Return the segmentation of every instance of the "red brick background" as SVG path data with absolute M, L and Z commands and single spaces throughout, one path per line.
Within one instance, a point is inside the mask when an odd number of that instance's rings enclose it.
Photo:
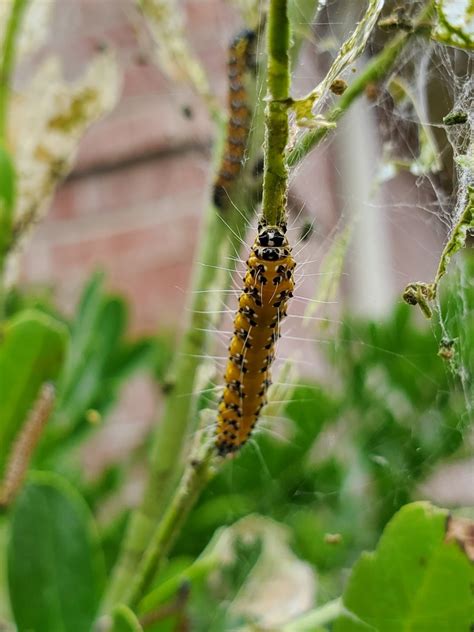
M 209 159 L 213 133 L 205 108 L 186 86 L 171 83 L 151 61 L 151 51 L 143 34 L 144 23 L 130 0 L 59 0 L 48 48 L 62 57 L 66 77 L 78 76 L 99 45 L 108 44 L 117 51 L 124 78 L 123 94 L 115 111 L 94 126 L 83 139 L 75 170 L 57 192 L 49 215 L 38 229 L 23 258 L 23 276 L 25 280 L 54 285 L 59 303 L 71 311 L 80 287 L 98 265 L 106 270 L 110 286 L 126 295 L 132 303 L 132 330 L 138 332 L 153 332 L 157 325 L 174 326 L 182 313 L 199 223 L 209 188 Z M 194 49 L 208 72 L 212 84 L 224 102 L 226 87 L 226 47 L 233 34 L 242 26 L 241 19 L 224 0 L 188 0 L 182 3 L 186 10 L 188 35 Z M 293 178 L 295 193 L 304 201 L 310 218 L 316 217 L 321 239 L 332 230 L 346 201 L 341 199 L 337 189 L 337 170 L 331 144 L 327 144 L 302 165 Z M 395 254 L 393 296 L 412 278 L 429 276 L 436 261 L 436 247 L 431 257 L 419 253 L 414 242 L 404 243 L 397 236 L 409 221 L 409 231 L 415 231 L 411 210 L 408 206 L 405 212 L 397 210 L 396 221 L 390 219 Z M 307 49 L 296 71 L 300 86 L 314 83 L 314 50 Z M 402 179 L 395 184 L 395 198 L 406 197 Z M 433 241 L 433 229 L 420 226 L 424 241 Z M 190 119 L 183 115 L 183 106 L 191 107 L 193 115 Z M 407 179 L 405 189 L 414 185 Z M 319 245 L 314 245 L 314 251 L 320 253 Z

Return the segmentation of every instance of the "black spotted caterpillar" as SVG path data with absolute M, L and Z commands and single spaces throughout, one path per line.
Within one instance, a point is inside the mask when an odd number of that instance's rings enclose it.
M 227 127 L 227 134 L 221 163 L 217 177 L 214 183 L 213 196 L 214 204 L 219 208 L 223 208 L 228 198 L 228 190 L 241 171 L 249 133 L 251 112 L 244 77 L 245 72 L 255 67 L 254 48 L 256 37 L 256 32 L 251 30 L 245 30 L 236 36 L 229 47 L 228 68 L 229 91 L 228 96 L 229 117 Z
M 247 441 L 266 402 L 266 393 L 271 382 L 270 367 L 274 358 L 276 341 L 279 337 L 280 321 L 286 316 L 288 300 L 292 297 L 294 286 L 293 271 L 296 265 L 286 236 L 286 225 L 272 226 L 262 220 L 258 228 L 258 233 L 248 258 L 243 291 L 239 299 L 239 307 L 234 320 L 234 332 L 230 343 L 228 360 L 224 378 L 225 386 L 218 410 L 216 447 L 221 456 L 238 451 Z

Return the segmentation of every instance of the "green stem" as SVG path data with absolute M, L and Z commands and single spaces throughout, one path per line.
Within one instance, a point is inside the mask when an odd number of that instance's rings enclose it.
M 16 50 L 15 45 L 17 36 L 23 15 L 29 0 L 14 0 L 9 18 L 3 43 L 2 57 L 0 67 L 0 142 L 5 144 L 6 139 L 8 110 L 10 91 L 11 76 L 13 71 Z
M 288 105 L 290 101 L 290 65 L 289 60 L 290 28 L 287 7 L 287 0 L 270 0 L 269 13 L 267 32 L 267 104 L 265 114 L 264 175 L 263 188 L 262 214 L 269 224 L 280 224 L 286 218 L 286 209 L 288 178 L 288 170 L 286 164 L 286 148 L 288 141 Z
M 143 598 L 139 604 L 138 609 L 140 613 L 149 613 L 161 605 L 174 597 L 179 590 L 183 583 L 187 583 L 195 581 L 207 576 L 212 571 L 219 567 L 221 560 L 216 554 L 208 554 L 198 559 L 183 571 L 165 581 Z
M 191 287 L 193 299 L 190 308 L 190 321 L 177 352 L 177 360 L 173 373 L 175 387 L 167 399 L 164 414 L 157 431 L 152 452 L 150 477 L 141 505 L 132 515 L 124 540 L 118 562 L 114 570 L 102 607 L 102 611 L 109 611 L 121 598 L 128 588 L 157 523 L 161 517 L 175 486 L 182 468 L 181 455 L 189 434 L 194 401 L 193 392 L 196 371 L 201 362 L 202 355 L 207 345 L 207 335 L 204 330 L 208 325 L 208 296 L 205 291 L 213 286 L 226 287 L 229 279 L 229 273 L 217 282 L 217 274 L 224 255 L 228 252 L 232 253 L 241 247 L 239 234 L 245 232 L 247 217 L 252 212 L 253 202 L 245 201 L 244 188 L 242 198 L 237 200 L 237 206 L 245 211 L 221 215 L 216 213 L 213 206 L 209 206 L 206 216 L 202 244 L 196 259 L 199 265 L 195 265 L 196 273 Z M 250 136 L 253 140 L 250 155 L 258 154 L 261 144 L 257 133 Z M 260 109 L 258 103 L 255 112 L 258 120 Z M 221 123 L 219 130 L 221 136 L 225 129 Z M 250 169 L 254 162 L 251 158 L 248 163 Z M 219 155 L 217 142 L 216 159 Z
M 176 353 L 176 362 L 172 373 L 173 389 L 167 398 L 163 415 L 154 438 L 150 460 L 150 472 L 142 503 L 133 513 L 125 537 L 120 557 L 113 574 L 105 601 L 105 610 L 120 601 L 121 596 L 128 586 L 156 525 L 169 501 L 182 467 L 182 454 L 190 433 L 191 414 L 196 397 L 193 392 L 196 372 L 202 361 L 202 355 L 209 334 L 205 331 L 208 326 L 208 306 L 209 294 L 203 291 L 210 288 L 216 279 L 216 274 L 228 241 L 228 229 L 218 216 L 213 206 L 209 206 L 203 229 L 203 242 L 196 259 L 201 265 L 195 265 L 196 275 L 190 287 L 194 290 L 190 310 L 191 314 L 190 321 Z
M 154 530 L 168 503 L 182 471 L 182 457 L 186 443 L 193 431 L 193 413 L 196 396 L 194 392 L 196 372 L 202 361 L 202 355 L 207 346 L 209 335 L 209 298 L 212 294 L 212 290 L 228 284 L 229 273 L 219 276 L 224 257 L 240 246 L 238 234 L 245 228 L 246 218 L 245 214 L 237 212 L 222 217 L 213 205 L 209 205 L 202 230 L 201 246 L 196 256 L 195 271 L 191 286 L 190 320 L 176 352 L 176 360 L 170 375 L 173 388 L 166 400 L 165 408 L 154 438 L 150 459 L 150 473 L 142 502 L 132 515 L 126 532 L 118 562 L 115 568 L 104 599 L 103 610 L 108 611 L 114 605 L 120 602 L 121 596 L 127 589 Z M 220 129 L 221 135 L 226 128 L 222 124 Z
M 417 31 L 417 26 L 425 21 L 433 11 L 433 4 L 431 0 L 420 12 L 415 21 L 413 30 L 409 32 L 402 32 L 395 37 L 385 46 L 381 52 L 372 59 L 358 77 L 353 81 L 340 98 L 336 106 L 332 108 L 325 117 L 327 122 L 334 123 L 340 119 L 353 103 L 364 91 L 367 85 L 378 82 L 386 76 L 412 37 Z M 299 139 L 295 146 L 288 155 L 288 166 L 292 167 L 298 163 L 317 145 L 323 140 L 332 128 L 327 126 L 322 126 L 306 131 Z
M 417 282 L 413 282 L 407 285 L 403 294 L 403 298 L 409 305 L 418 305 L 427 318 L 431 318 L 432 314 L 430 303 L 436 300 L 440 281 L 446 273 L 451 258 L 460 250 L 464 248 L 469 231 L 474 230 L 474 187 L 469 186 L 467 193 L 467 203 L 457 222 L 453 228 L 446 244 L 441 254 L 436 274 L 434 279 L 431 283 Z
M 343 613 L 343 605 L 341 599 L 336 599 L 318 608 L 303 615 L 297 619 L 285 625 L 281 630 L 281 632 L 309 632 L 321 626 L 331 622 Z
M 194 398 L 192 394 L 196 373 L 207 338 L 205 331 L 207 298 L 203 290 L 210 288 L 215 281 L 216 270 L 222 260 L 222 251 L 228 242 L 229 230 L 211 206 L 207 213 L 203 242 L 197 260 L 203 264 L 198 270 L 192 287 L 195 291 L 191 307 L 191 321 L 179 348 L 175 370 L 175 387 L 167 401 L 164 416 L 159 426 L 152 453 L 152 469 L 142 505 L 133 515 L 124 543 L 121 556 L 105 599 L 105 610 L 122 600 L 136 604 L 154 574 L 158 563 L 168 551 L 181 526 L 207 480 L 208 467 L 187 470 L 176 493 L 165 511 L 182 467 L 181 456 L 189 434 Z M 268 90 L 270 97 L 266 110 L 266 126 L 264 196 L 264 215 L 270 223 L 277 223 L 285 217 L 287 173 L 284 157 L 288 138 L 289 72 L 288 54 L 289 30 L 285 0 L 271 0 L 268 40 Z M 337 121 L 369 83 L 380 79 L 388 72 L 409 39 L 409 35 L 403 32 L 384 49 L 344 94 L 330 115 L 333 121 Z M 328 129 L 319 129 L 304 135 L 297 146 L 290 154 L 288 162 L 293 165 L 327 134 Z M 422 15 L 426 20 L 427 10 Z
M 178 488 L 159 525 L 155 531 L 138 567 L 131 584 L 120 601 L 133 608 L 135 607 L 149 586 L 160 564 L 168 553 L 189 513 L 212 474 L 211 462 L 215 457 L 214 445 L 212 442 L 201 450 L 202 454 L 197 457 L 191 455 Z

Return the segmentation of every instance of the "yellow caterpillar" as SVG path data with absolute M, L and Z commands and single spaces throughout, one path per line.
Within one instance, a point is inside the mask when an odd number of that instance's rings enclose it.
M 271 226 L 261 221 L 247 264 L 243 291 L 239 299 L 239 307 L 234 320 L 234 331 L 229 348 L 229 354 L 225 375 L 225 387 L 218 409 L 216 447 L 221 456 L 238 451 L 247 441 L 266 402 L 266 393 L 271 382 L 270 367 L 274 358 L 276 342 L 280 335 L 280 322 L 287 314 L 287 303 L 293 294 L 294 284 L 293 271 L 296 265 L 286 236 L 286 225 Z

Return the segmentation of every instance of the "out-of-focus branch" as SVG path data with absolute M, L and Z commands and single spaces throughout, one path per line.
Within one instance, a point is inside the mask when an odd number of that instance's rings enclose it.
M 62 79 L 59 61 L 55 58 L 48 59 L 41 67 L 25 93 L 16 97 L 15 104 L 9 123 L 9 132 L 17 173 L 17 198 L 14 223 L 8 250 L 12 251 L 41 218 L 56 187 L 72 168 L 80 139 L 91 124 L 115 106 L 120 93 L 120 77 L 114 54 L 106 51 L 95 58 L 90 64 L 83 77 L 71 85 Z
M 343 607 L 341 599 L 335 599 L 314 610 L 306 613 L 300 617 L 282 627 L 281 632 L 304 632 L 313 629 L 320 629 L 320 627 L 335 620 L 337 617 L 343 613 Z
M 336 123 L 344 114 L 352 104 L 364 91 L 369 84 L 378 82 L 388 74 L 412 37 L 417 33 L 417 26 L 426 22 L 433 11 L 433 2 L 430 0 L 420 12 L 414 21 L 412 30 L 399 33 L 384 47 L 382 51 L 371 60 L 357 78 L 349 85 L 336 104 L 325 117 L 325 124 L 305 132 L 301 135 L 293 149 L 288 154 L 288 166 L 294 166 L 298 163 L 316 146 L 325 138 L 331 128 L 327 123 Z
M 310 123 L 312 118 L 312 109 L 316 102 L 323 97 L 338 78 L 347 68 L 351 64 L 360 56 L 365 49 L 368 40 L 376 24 L 384 5 L 384 0 L 369 0 L 369 4 L 363 17 L 357 24 L 355 30 L 340 48 L 338 54 L 324 78 L 311 92 L 304 97 L 295 101 L 293 106 L 299 120 Z
M 184 18 L 176 0 L 136 0 L 147 21 L 156 46 L 156 55 L 158 63 L 164 72 L 173 80 L 188 83 L 203 100 L 207 106 L 212 118 L 216 121 L 223 119 L 223 112 L 210 88 L 206 74 L 202 66 L 189 47 L 184 31 Z
M 197 445 L 190 457 L 177 490 L 162 519 L 153 534 L 131 583 L 122 597 L 121 601 L 132 608 L 136 606 L 150 584 L 161 562 L 169 551 L 190 511 L 213 473 L 212 464 L 216 457 L 214 442 L 208 442 L 202 445 Z

